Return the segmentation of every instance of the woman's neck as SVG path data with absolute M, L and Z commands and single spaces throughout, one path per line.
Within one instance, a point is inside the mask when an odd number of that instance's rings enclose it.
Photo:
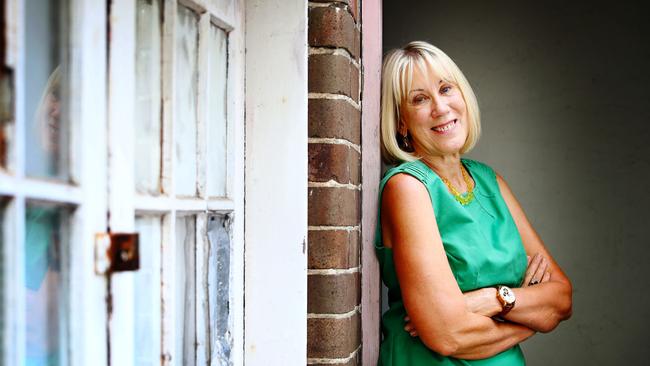
M 460 188 L 461 192 L 467 191 L 470 187 L 468 187 L 464 180 L 461 165 L 460 154 L 456 152 L 456 154 L 422 157 L 423 162 L 432 169 L 435 173 L 451 182 L 454 187 Z

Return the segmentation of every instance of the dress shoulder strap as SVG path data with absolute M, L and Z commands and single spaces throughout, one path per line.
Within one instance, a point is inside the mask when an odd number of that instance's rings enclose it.
M 412 176 L 421 181 L 424 185 L 428 187 L 430 182 L 435 179 L 435 175 L 427 167 L 421 160 L 415 160 L 417 161 L 406 162 L 399 165 L 388 170 L 384 175 L 381 181 L 379 190 L 380 196 L 383 191 L 385 185 L 391 177 L 397 174 L 404 173 L 408 174 Z

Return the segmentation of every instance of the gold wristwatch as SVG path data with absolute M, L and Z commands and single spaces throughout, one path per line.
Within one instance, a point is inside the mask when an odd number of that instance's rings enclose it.
M 505 286 L 497 286 L 497 298 L 502 306 L 502 310 L 499 316 L 502 317 L 506 315 L 515 306 L 515 302 L 516 298 L 514 292 L 509 287 Z

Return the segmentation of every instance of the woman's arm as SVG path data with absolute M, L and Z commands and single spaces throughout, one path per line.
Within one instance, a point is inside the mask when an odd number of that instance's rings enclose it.
M 507 320 L 527 326 L 537 331 L 546 332 L 553 330 L 561 321 L 570 318 L 572 311 L 572 286 L 569 280 L 550 254 L 528 220 L 522 208 L 507 184 L 501 176 L 497 175 L 497 180 L 500 190 L 505 202 L 508 207 L 520 234 L 526 251 L 529 256 L 540 254 L 548 261 L 548 271 L 551 278 L 546 282 L 531 286 L 513 289 L 516 297 L 515 307 L 505 316 Z
M 465 358 L 485 358 L 503 351 L 533 335 L 534 331 L 522 325 L 496 322 L 491 318 L 473 313 L 467 310 L 464 297 L 457 284 L 448 262 L 437 226 L 429 195 L 425 187 L 417 179 L 405 174 L 398 174 L 390 179 L 384 189 L 382 197 L 381 221 L 384 245 L 393 249 L 394 261 L 405 307 L 424 344 L 439 354 Z

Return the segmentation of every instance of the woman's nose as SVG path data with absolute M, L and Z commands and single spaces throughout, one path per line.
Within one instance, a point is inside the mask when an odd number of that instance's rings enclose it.
M 443 115 L 449 112 L 449 107 L 445 100 L 442 98 L 434 98 L 432 102 L 432 116 L 436 117 L 437 116 Z

